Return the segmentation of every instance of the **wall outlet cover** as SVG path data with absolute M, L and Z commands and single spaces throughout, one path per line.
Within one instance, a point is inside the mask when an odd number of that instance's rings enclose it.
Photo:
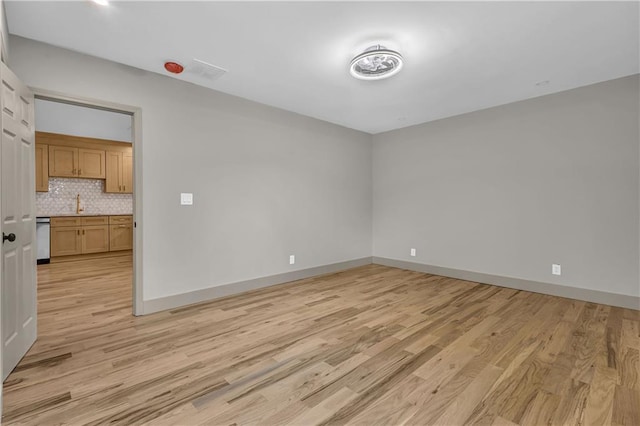
M 289 264 L 291 265 L 295 264 L 295 255 L 290 255 L 289 258 Z
M 410 251 L 410 256 L 415 257 L 416 255 L 416 250 L 415 248 L 411 248 Z
M 561 275 L 561 265 L 559 264 L 552 264 L 552 274 L 555 275 Z

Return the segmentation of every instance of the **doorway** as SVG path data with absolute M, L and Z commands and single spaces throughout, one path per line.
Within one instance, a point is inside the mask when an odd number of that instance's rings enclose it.
M 67 210 L 71 207 L 83 216 L 87 227 L 94 225 L 86 222 L 89 217 L 98 217 L 98 221 L 105 221 L 106 215 L 110 231 L 122 234 L 129 225 L 133 234 L 131 251 L 133 267 L 131 290 L 131 313 L 135 316 L 142 315 L 142 225 L 140 219 L 142 212 L 142 187 L 141 158 L 142 154 L 141 121 L 141 110 L 135 107 L 92 99 L 69 96 L 55 92 L 34 88 L 36 111 L 36 143 L 38 132 L 48 133 L 69 134 L 71 142 L 77 141 L 76 137 L 103 140 L 113 144 L 105 147 L 105 179 L 92 182 L 99 188 L 89 195 L 90 200 L 83 200 L 82 194 L 71 206 L 66 205 Z M 91 241 L 87 241 L 88 232 L 85 228 L 83 237 L 87 256 L 107 256 L 111 253 L 92 253 L 97 245 L 91 246 Z M 69 128 L 62 124 L 64 115 L 74 112 L 82 116 L 80 121 Z M 126 243 L 126 238 L 121 235 L 109 235 L 109 245 Z M 121 151 L 118 142 L 130 143 L 129 153 Z M 73 260 L 74 256 L 53 256 L 59 261 Z M 111 200 L 98 200 L 98 191 Z M 104 238 L 94 231 L 94 242 Z M 105 212 L 99 209 L 105 207 L 105 202 L 109 203 Z M 82 261 L 83 253 L 76 258 Z M 72 190 L 65 195 L 74 195 Z M 128 196 L 129 210 L 126 209 Z M 54 162 L 49 158 L 49 165 Z M 131 171 L 128 179 L 127 170 Z M 88 183 L 92 178 L 86 178 Z

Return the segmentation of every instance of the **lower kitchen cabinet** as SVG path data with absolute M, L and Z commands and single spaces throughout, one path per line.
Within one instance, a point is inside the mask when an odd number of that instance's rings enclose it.
M 130 250 L 133 248 L 133 218 L 129 215 L 122 216 L 109 216 L 110 230 L 110 244 L 109 251 Z
M 88 216 L 52 217 L 50 233 L 51 257 L 107 252 L 112 251 L 129 250 L 133 249 L 133 221 L 131 215 L 122 215 L 118 216 Z
M 110 251 L 129 250 L 133 249 L 133 229 L 132 224 L 121 224 L 119 225 L 110 225 L 110 238 L 109 249 Z
M 82 227 L 78 226 L 66 226 L 56 227 L 52 226 L 50 229 L 50 253 L 51 257 L 73 255 L 77 255 L 82 253 L 82 234 L 81 236 Z
M 109 251 L 109 225 L 98 225 L 96 226 L 82 226 L 82 254 L 106 252 Z

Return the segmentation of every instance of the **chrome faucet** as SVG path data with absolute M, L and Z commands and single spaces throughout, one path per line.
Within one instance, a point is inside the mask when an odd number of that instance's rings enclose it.
M 80 205 L 80 194 L 77 194 L 76 201 L 76 214 L 81 214 L 84 210 L 84 208 L 81 208 Z

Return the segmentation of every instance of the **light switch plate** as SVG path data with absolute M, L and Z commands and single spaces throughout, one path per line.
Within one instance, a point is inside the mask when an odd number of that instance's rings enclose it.
M 181 205 L 193 205 L 193 194 L 191 193 L 181 193 L 180 201 Z
M 555 275 L 561 275 L 561 265 L 559 264 L 552 264 L 552 274 Z

